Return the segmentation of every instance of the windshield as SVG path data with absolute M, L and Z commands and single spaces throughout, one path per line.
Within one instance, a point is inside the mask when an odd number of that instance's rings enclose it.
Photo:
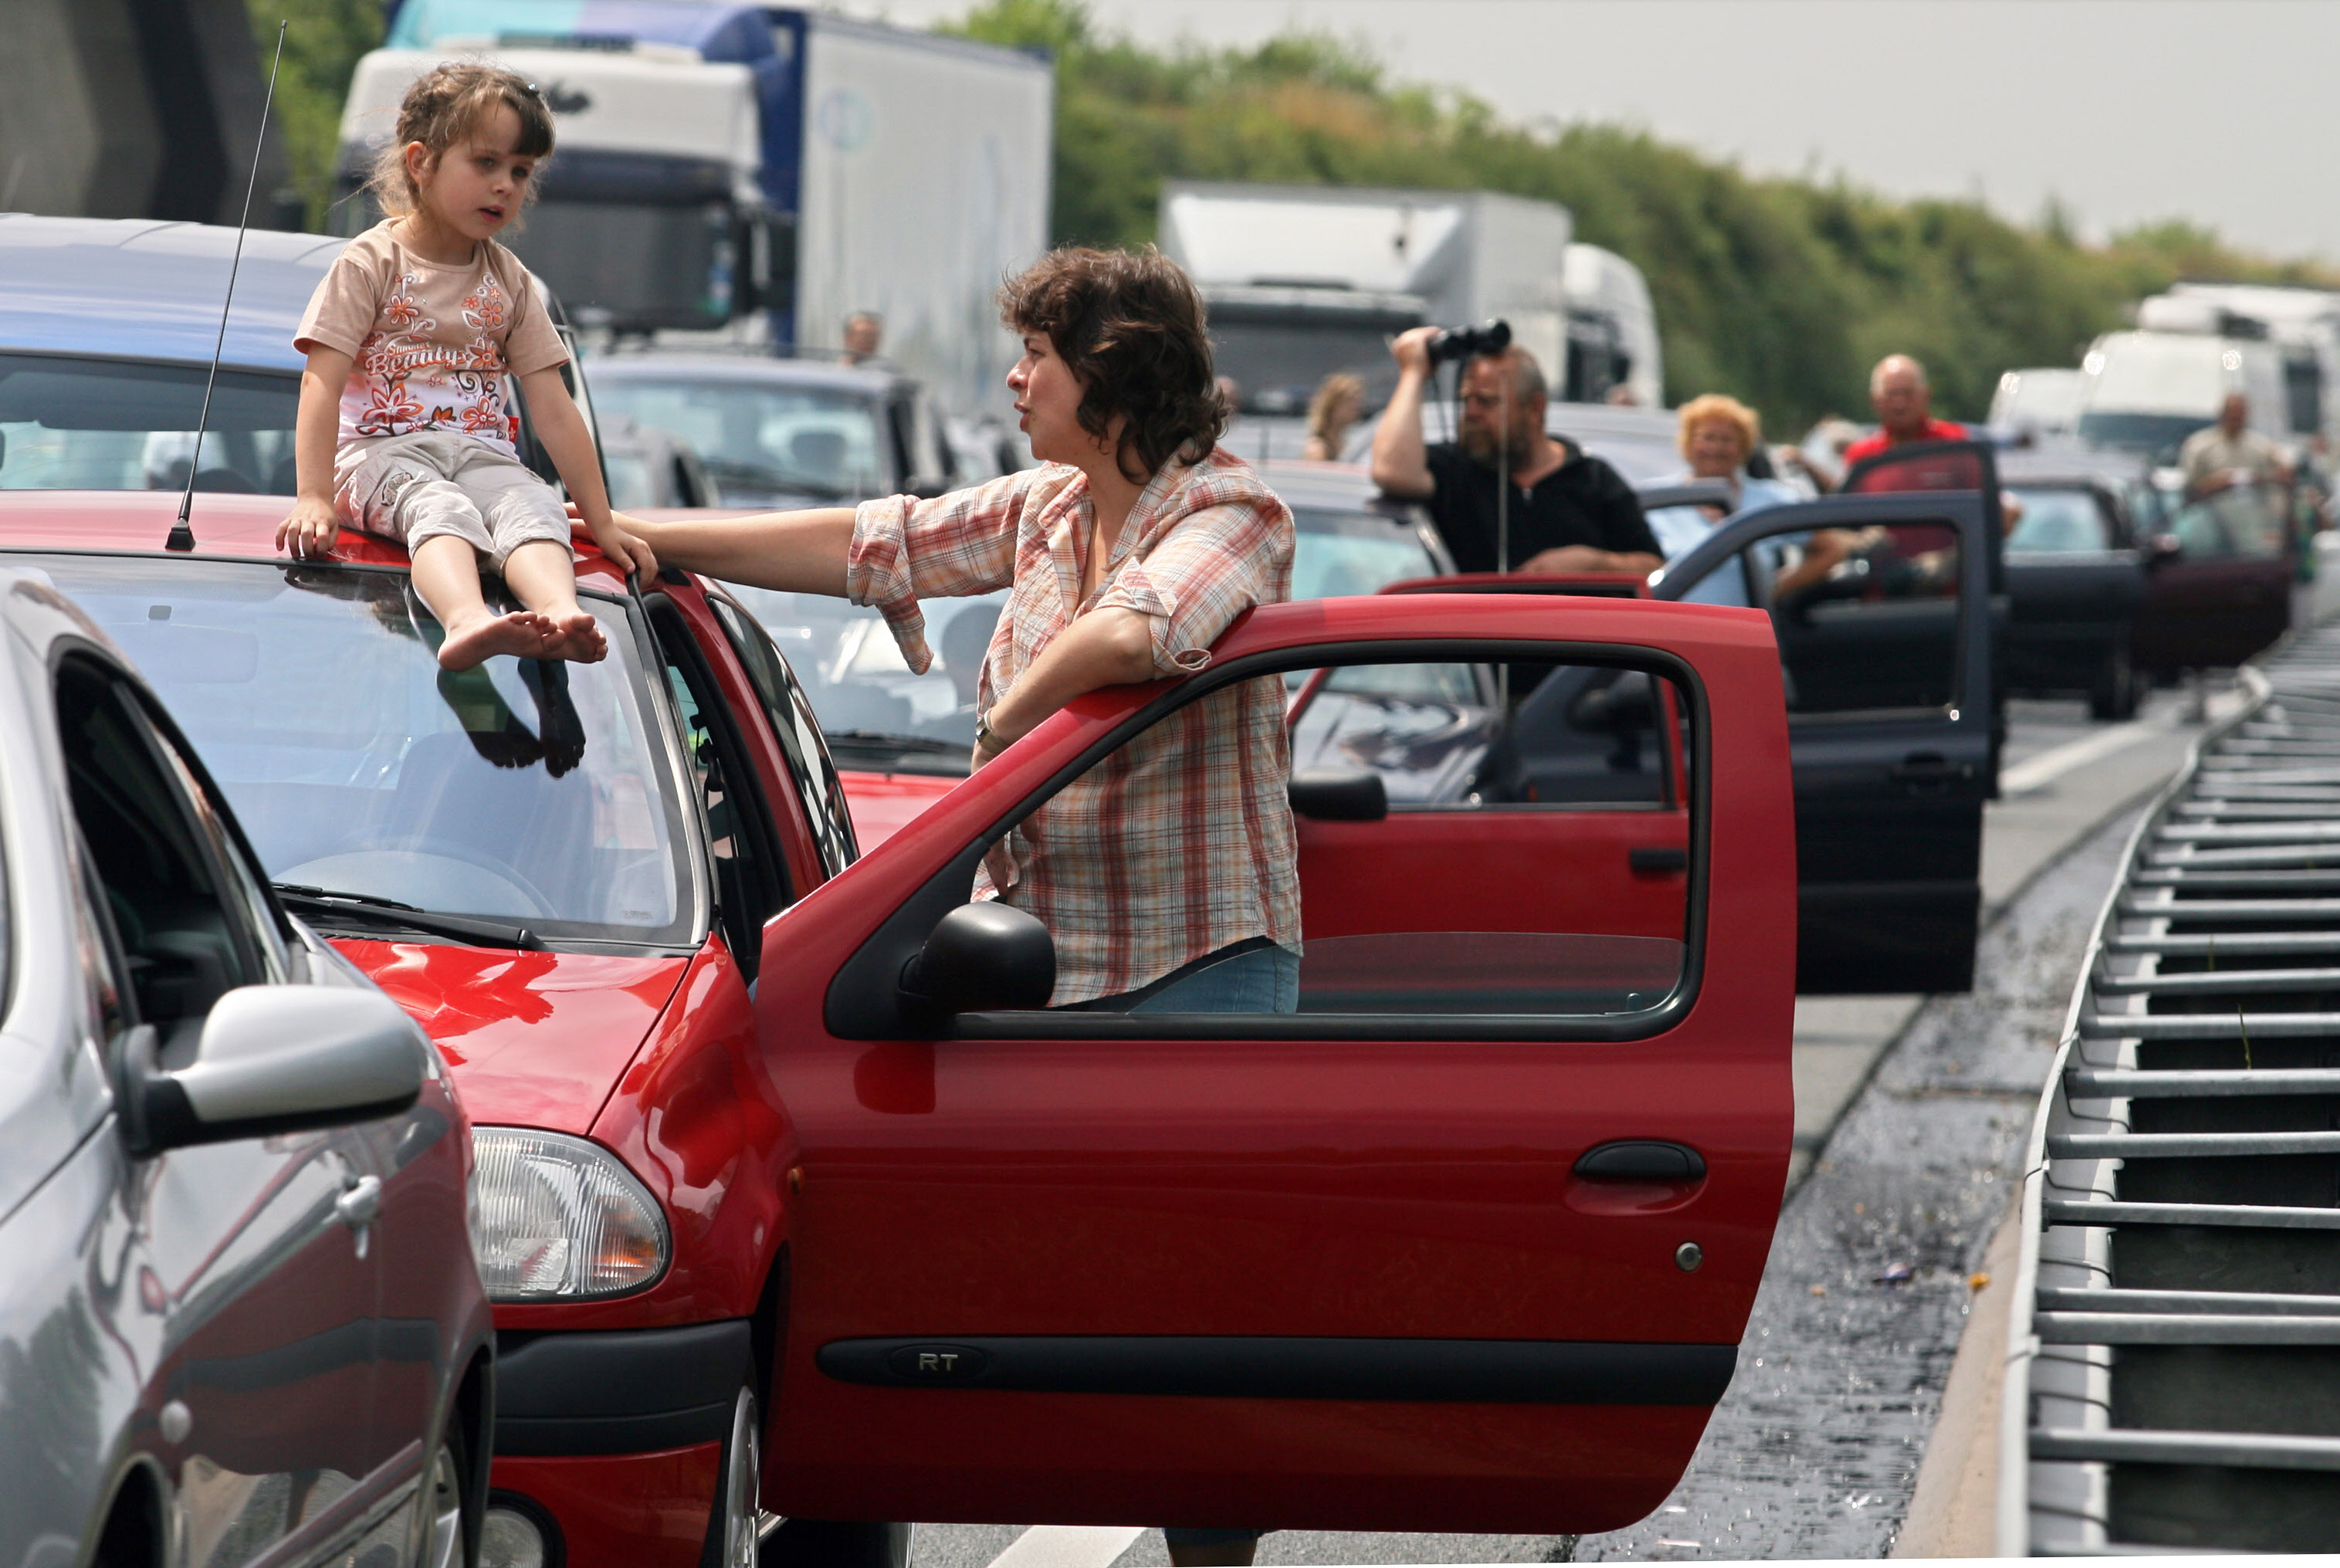
M 2151 454 L 2157 461 L 2172 461 L 2187 436 L 2214 422 L 2210 417 L 2199 415 L 2089 411 L 2082 413 L 2077 422 L 2077 435 L 2084 442 Z
M 440 632 L 400 571 L 349 568 L 56 554 L 10 558 L 79 603 L 137 664 L 194 744 L 275 881 L 392 900 L 433 912 L 519 921 L 540 937 L 685 945 L 696 936 L 673 770 L 649 702 L 633 628 L 621 604 L 585 596 L 609 640 L 610 657 L 594 665 L 497 658 L 461 676 L 441 671 L 432 651 Z
M 2006 551 L 2057 553 L 2101 551 L 2112 547 L 2103 513 L 2093 493 L 2084 490 L 2018 488 L 2010 491 L 2022 507 L 2019 521 L 2006 541 Z
M 752 382 L 729 377 L 689 380 L 603 375 L 592 381 L 597 407 L 670 432 L 693 447 L 728 504 L 754 507 L 804 498 L 838 500 L 881 494 L 892 488 L 878 406 L 871 400 L 847 390 Z
M 729 584 L 731 590 L 768 630 L 798 674 L 839 767 L 848 769 L 965 775 L 976 729 L 976 681 L 1007 595 L 1005 590 L 976 598 L 931 600 L 924 606 L 934 663 L 926 675 L 912 675 L 878 612 L 830 597 Z M 1296 600 L 1368 594 L 1393 581 L 1435 575 L 1446 569 L 1413 523 L 1375 511 L 1298 507 L 1292 595 Z M 1306 671 L 1287 677 L 1295 689 Z
M 1364 411 L 1371 413 L 1385 402 L 1395 380 L 1387 342 L 1394 328 L 1377 321 L 1329 313 L 1321 317 L 1300 315 L 1279 321 L 1228 320 L 1223 309 L 1215 306 L 1211 320 L 1215 371 L 1235 382 L 1237 402 L 1243 412 L 1271 415 L 1304 413 L 1320 382 L 1335 372 L 1353 374 L 1365 383 Z
M 0 490 L 178 490 L 184 485 L 203 402 L 206 367 L 42 355 L 0 354 Z M 213 396 L 197 488 L 209 491 L 292 495 L 295 491 L 292 444 L 300 382 L 295 374 L 223 370 Z

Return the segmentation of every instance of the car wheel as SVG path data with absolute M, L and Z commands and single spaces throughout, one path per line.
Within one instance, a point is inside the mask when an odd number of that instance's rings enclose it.
M 909 1568 L 916 1526 L 906 1523 L 838 1522 L 788 1519 L 773 1533 L 766 1543 L 759 1568 Z
M 719 1471 L 718 1484 L 701 1560 L 702 1568 L 756 1568 L 769 1517 L 760 1509 L 761 1431 L 759 1405 L 754 1389 L 743 1386 L 737 1394 Z
M 417 1506 L 417 1546 L 413 1560 L 417 1568 L 468 1568 L 476 1556 L 469 1545 L 477 1533 L 469 1527 L 475 1509 L 468 1492 L 470 1475 L 464 1434 L 451 1411 L 447 1430 L 441 1436 L 422 1483 Z
M 2098 719 L 2126 720 L 2134 717 L 2139 702 L 2139 682 L 2126 637 L 2117 640 L 2106 655 L 2089 693 L 2090 716 Z

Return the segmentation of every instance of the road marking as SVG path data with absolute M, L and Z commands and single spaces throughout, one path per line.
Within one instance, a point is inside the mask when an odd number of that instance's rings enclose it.
M 2151 737 L 2198 727 L 2169 714 L 2111 726 L 2038 754 L 2013 766 L 2002 768 L 1999 779 L 2000 794 L 2006 798 L 2039 789 L 2065 774 L 2121 751 Z M 2206 702 L 2206 722 L 2215 725 L 2238 711 L 2247 700 L 2246 691 L 2235 689 L 2216 693 Z
M 2153 735 L 2167 733 L 2171 728 L 2166 722 L 2136 720 L 2107 728 L 2038 754 L 2022 762 L 2000 770 L 2000 792 L 2005 797 L 2036 790 L 2068 772 L 2137 744 Z
M 1108 1568 L 1135 1543 L 1145 1528 L 1139 1526 L 1033 1526 L 1016 1539 L 993 1563 L 990 1568 Z

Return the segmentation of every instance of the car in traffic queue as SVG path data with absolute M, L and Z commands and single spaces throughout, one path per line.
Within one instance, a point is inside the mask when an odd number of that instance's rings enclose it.
M 2189 498 L 2178 470 L 2160 470 L 2136 497 L 2157 564 L 2137 619 L 2131 651 L 2137 667 L 2153 680 L 2173 680 L 2191 670 L 2236 668 L 2282 638 L 2290 627 L 2298 537 L 2294 492 L 2289 485 L 2265 483 L 2228 486 Z
M 1710 609 L 1493 595 L 1343 598 L 1258 610 L 1228 633 L 1205 675 L 1083 698 L 849 868 L 850 830 L 808 711 L 753 620 L 705 584 L 665 582 L 632 599 L 608 563 L 580 551 L 580 590 L 612 645 L 600 665 L 490 664 L 444 678 L 395 547 L 346 533 L 330 562 L 274 557 L 269 497 L 198 496 L 193 552 L 166 552 L 169 494 L 0 495 L 0 561 L 45 574 L 110 633 L 148 640 L 158 690 L 215 766 L 278 891 L 432 1032 L 475 1120 L 477 1255 L 496 1310 L 501 1363 L 490 1542 L 577 1564 L 740 1561 L 765 1522 L 918 1517 L 992 1521 L 1256 1518 L 1351 1529 L 1612 1528 L 1655 1506 L 1678 1477 L 1731 1371 L 1774 1222 L 1790 1131 L 1789 789 L 1776 651 L 1761 617 Z M 1300 824 L 1308 936 L 1298 1016 L 1184 1017 L 1047 1011 L 1047 933 L 966 898 L 976 859 L 1056 788 L 1231 678 L 1355 670 L 1410 690 L 1408 671 L 1500 658 L 1583 662 L 1666 680 L 1696 739 L 1670 810 L 1685 863 L 1650 873 L 1598 852 L 1565 813 L 1477 810 Z M 899 1535 L 847 1537 L 853 1561 L 900 1557 Z M 813 750 L 792 761 L 774 712 Z
M 486 1503 L 495 1365 L 491 1313 L 467 1242 L 468 1126 L 442 1061 L 413 1021 L 275 896 L 203 760 L 111 640 L 38 569 L 0 567 L 0 1022 L 7 1067 L 0 1080 L 0 1562 L 162 1568 L 181 1563 L 374 1562 L 431 1568 L 476 1562 Z M 201 630 L 146 620 L 143 656 L 218 660 L 223 649 Z
M 873 848 L 954 787 L 969 770 L 976 725 L 976 678 L 1006 597 L 1004 591 L 929 605 L 929 637 L 936 660 L 924 675 L 911 672 L 878 610 L 833 597 L 727 584 L 726 590 L 749 609 L 789 658 L 837 760 L 861 848 Z M 1260 464 L 1259 473 L 1292 508 L 1296 524 L 1292 598 L 1308 600 L 1373 592 L 1395 581 L 1451 573 L 1452 558 L 1417 506 L 1380 495 L 1362 469 L 1297 461 Z
M 2081 692 L 2097 719 L 2133 719 L 2147 679 L 2138 673 L 2132 647 L 2153 571 L 2167 568 L 2175 557 L 2171 546 L 2148 541 L 2141 550 L 2129 513 L 2131 495 L 2142 478 L 2141 466 L 2123 453 L 2007 453 L 1998 465 L 2003 484 L 2019 509 L 2004 541 L 2006 582 L 2010 612 L 2003 646 L 2009 689 L 2035 693 Z
M 759 345 L 730 352 L 625 350 L 595 358 L 589 373 L 600 408 L 677 437 L 693 448 L 725 505 L 760 510 L 848 503 L 880 494 L 938 494 L 958 481 L 960 460 L 947 425 L 920 382 L 879 360 L 845 366 L 828 357 L 788 357 Z

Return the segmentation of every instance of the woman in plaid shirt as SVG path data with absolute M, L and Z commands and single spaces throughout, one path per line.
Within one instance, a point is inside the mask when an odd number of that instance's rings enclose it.
M 1002 315 L 1025 351 L 1006 380 L 1039 467 L 928 501 L 907 497 L 730 521 L 662 524 L 626 520 L 663 561 L 773 590 L 839 594 L 881 610 L 914 671 L 930 667 L 921 599 L 1012 590 L 981 670 L 976 768 L 1077 697 L 1102 687 L 1193 673 L 1210 663 L 1209 645 L 1247 607 L 1287 599 L 1294 537 L 1290 511 L 1240 460 L 1215 446 L 1225 426 L 1199 297 L 1182 271 L 1150 249 L 1135 253 L 1066 248 L 1051 253 L 1002 290 Z M 1053 1004 L 1163 1011 L 1290 1012 L 1296 1007 L 1300 914 L 1282 680 L 1274 675 L 1236 683 L 1183 709 L 1108 757 L 1033 815 L 988 857 L 975 890 L 1027 908 L 1051 930 L 1059 966 Z

